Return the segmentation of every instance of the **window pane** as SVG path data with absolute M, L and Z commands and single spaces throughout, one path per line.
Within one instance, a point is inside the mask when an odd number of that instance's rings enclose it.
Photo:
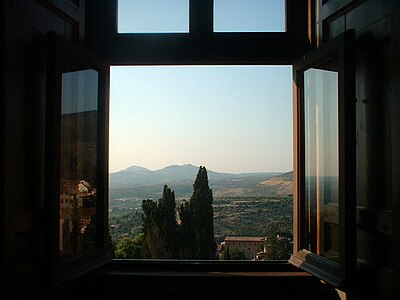
M 339 222 L 338 209 L 339 188 L 338 177 L 339 172 L 338 165 L 338 72 L 310 69 L 304 72 L 305 92 L 304 114 L 305 126 L 305 187 L 306 217 L 308 221 L 308 235 L 306 241 L 308 250 L 315 251 L 320 255 L 327 257 L 333 260 L 338 260 L 339 240 L 338 226 Z
M 286 32 L 286 0 L 214 0 L 214 32 Z
M 62 76 L 62 100 L 60 166 L 60 229 L 59 249 L 62 257 L 74 256 L 94 248 L 96 244 L 96 224 L 95 219 L 96 215 L 97 155 L 97 114 L 98 92 L 98 72 L 94 70 L 81 71 L 65 73 Z
M 189 0 L 118 0 L 118 33 L 189 33 Z

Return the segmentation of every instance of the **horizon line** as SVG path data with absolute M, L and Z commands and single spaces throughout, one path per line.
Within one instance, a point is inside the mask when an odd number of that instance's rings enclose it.
M 245 171 L 237 172 L 221 171 L 217 171 L 213 169 L 211 169 L 204 165 L 197 165 L 190 163 L 185 163 L 183 164 L 173 164 L 167 165 L 163 167 L 155 169 L 151 169 L 147 167 L 136 165 L 131 165 L 122 169 L 120 169 L 116 171 L 110 171 L 107 173 L 111 174 L 121 172 L 133 167 L 141 168 L 154 172 L 162 170 L 169 167 L 176 166 L 180 167 L 187 166 L 193 166 L 197 168 L 201 166 L 206 167 L 207 171 L 215 172 L 217 173 L 238 174 L 260 173 L 280 173 L 284 174 L 285 173 L 292 172 L 293 170 L 294 169 L 290 170 L 281 171 L 283 170 L 275 171 Z

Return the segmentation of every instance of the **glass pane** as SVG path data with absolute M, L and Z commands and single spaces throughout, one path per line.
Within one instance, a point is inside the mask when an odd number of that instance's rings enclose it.
M 214 32 L 286 32 L 286 0 L 214 0 Z
M 97 151 L 97 114 L 98 92 L 98 72 L 93 69 L 62 74 L 61 140 L 60 159 L 60 230 L 59 249 L 62 257 L 68 257 L 80 254 L 94 248 L 96 244 L 96 219 Z
M 339 222 L 338 208 L 339 188 L 338 178 L 339 174 L 338 159 L 338 72 L 315 69 L 310 69 L 304 72 L 305 96 L 304 110 L 305 130 L 305 189 L 306 217 L 308 221 L 308 236 L 306 236 L 306 247 L 320 255 L 327 257 L 333 260 L 338 260 L 339 240 L 338 226 Z
M 189 33 L 189 0 L 118 0 L 118 33 Z

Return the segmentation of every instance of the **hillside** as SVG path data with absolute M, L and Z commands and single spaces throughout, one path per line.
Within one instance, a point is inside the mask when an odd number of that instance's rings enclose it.
M 291 171 L 272 178 L 270 178 L 261 182 L 257 184 L 257 187 L 274 190 L 276 194 L 281 195 L 286 195 L 293 194 L 294 184 L 293 175 L 293 171 Z
M 221 242 L 225 236 L 239 236 L 243 235 L 256 236 L 263 236 L 272 224 L 278 224 L 282 231 L 292 232 L 293 198 L 293 172 L 281 173 L 253 173 L 241 174 L 219 173 L 208 170 L 210 187 L 213 191 L 214 203 L 214 215 L 215 237 L 217 242 Z M 127 236 L 133 237 L 141 231 L 141 210 L 142 200 L 150 198 L 157 200 L 162 196 L 163 185 L 167 184 L 175 193 L 178 205 L 183 199 L 189 199 L 193 191 L 193 184 L 198 168 L 192 165 L 171 166 L 155 172 L 141 167 L 133 166 L 125 170 L 110 175 L 113 188 L 110 189 L 110 222 L 112 239 L 116 242 L 120 241 L 122 237 Z M 154 184 L 137 186 L 141 180 L 131 184 L 123 175 L 129 175 L 130 180 L 137 178 L 141 174 Z M 119 184 L 126 187 L 118 187 Z
M 110 174 L 110 199 L 127 198 L 145 198 L 158 199 L 161 195 L 163 187 L 165 184 L 174 190 L 177 198 L 186 198 L 190 197 L 194 180 L 198 171 L 198 167 L 190 164 L 180 165 L 175 165 L 169 166 L 162 169 L 153 171 L 142 167 L 132 166 L 124 170 Z M 214 197 L 239 196 L 263 196 L 269 191 L 273 192 L 270 186 L 259 185 L 259 183 L 283 174 L 278 172 L 250 173 L 242 173 L 238 174 L 228 173 L 223 173 L 207 170 L 210 186 L 213 191 Z M 281 189 L 268 194 L 276 197 L 278 191 L 279 194 L 292 194 L 288 186 L 288 190 Z

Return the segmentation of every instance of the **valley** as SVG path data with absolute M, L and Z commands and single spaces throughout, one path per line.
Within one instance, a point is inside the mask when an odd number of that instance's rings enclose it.
M 219 173 L 208 170 L 210 187 L 213 191 L 214 229 L 216 242 L 220 244 L 226 236 L 263 236 L 272 229 L 292 234 L 293 212 L 293 173 L 245 173 L 241 174 Z M 189 200 L 192 193 L 192 187 L 197 167 L 189 165 L 171 166 L 161 172 L 153 171 L 138 167 L 126 169 L 130 171 L 122 171 L 110 175 L 110 196 L 109 211 L 111 239 L 115 245 L 126 236 L 134 238 L 141 230 L 142 201 L 148 199 L 158 200 L 161 196 L 165 184 L 175 192 L 177 207 L 183 201 Z M 135 177 L 139 176 L 136 171 L 147 177 L 147 185 L 143 181 L 135 181 Z M 169 176 L 161 173 L 171 173 Z

